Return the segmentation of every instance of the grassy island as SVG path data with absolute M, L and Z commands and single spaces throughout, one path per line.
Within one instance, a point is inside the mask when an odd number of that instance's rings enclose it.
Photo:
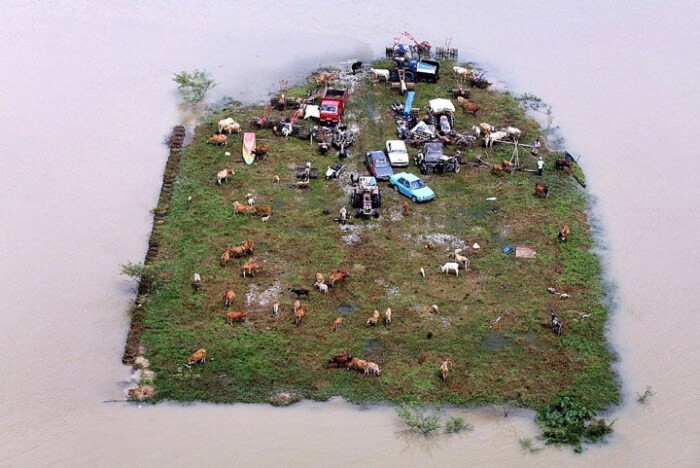
M 250 120 L 263 114 L 265 105 L 228 105 L 207 117 L 197 128 L 192 142 L 181 151 L 168 206 L 159 205 L 155 211 L 163 214 L 151 234 L 158 253 L 147 263 L 148 287 L 135 313 L 127 353 L 148 365 L 153 392 L 149 400 L 280 403 L 303 398 L 322 400 L 338 395 L 354 402 L 429 402 L 461 405 L 506 404 L 542 409 L 564 393 L 597 411 L 618 400 L 618 386 L 611 365 L 614 359 L 604 334 L 608 312 L 604 306 L 600 263 L 594 251 L 587 216 L 587 194 L 570 175 L 553 167 L 558 155 L 543 146 L 540 152 L 546 163 L 543 177 L 523 169 L 498 176 L 476 159 L 493 164 L 512 157 L 513 145 L 497 144 L 487 151 L 480 140 L 470 148 L 460 148 L 464 164 L 459 172 L 420 176 L 436 192 L 436 200 L 422 204 L 409 203 L 408 215 L 401 212 L 404 198 L 382 181 L 383 197 L 380 219 L 353 219 L 345 227 L 333 220 L 342 206 L 349 206 L 349 172 L 365 173 L 364 152 L 384 149 L 386 140 L 398 138 L 391 102 L 404 99 L 385 82 L 374 83 L 364 76 L 353 88 L 343 121 L 359 131 L 340 179 L 324 180 L 325 167 L 339 162 L 335 151 L 320 156 L 314 141 L 276 136 L 268 129 L 253 128 Z M 466 133 L 481 122 L 521 128 L 523 144 L 546 138 L 511 93 L 473 88 L 469 99 L 480 107 L 477 118 L 456 105 L 456 130 Z M 240 158 L 242 134 L 229 136 L 226 148 L 206 143 L 217 130 L 217 121 L 230 116 L 270 146 L 268 159 L 246 166 Z M 223 268 L 219 260 L 224 249 L 248 239 L 255 241 L 254 259 L 262 268 L 255 278 L 242 278 L 241 268 L 246 259 L 233 259 Z M 451 98 L 451 63 L 446 63 L 438 84 L 417 83 L 414 106 L 425 110 L 430 98 Z M 326 365 L 330 357 L 345 351 L 381 366 L 380 378 Z M 264 223 L 259 216 L 234 214 L 232 202 L 246 203 L 245 194 L 252 193 L 258 205 L 272 205 L 273 215 Z M 312 287 L 317 271 L 327 276 L 338 269 L 350 272 L 350 278 L 324 294 Z M 441 274 L 440 268 L 459 247 L 470 260 L 469 269 L 458 276 Z M 290 288 L 312 289 L 309 298 L 300 299 L 309 309 L 301 325 L 295 327 Z M 289 187 L 298 180 L 294 169 L 308 162 L 320 172 L 308 191 Z M 382 314 L 388 306 L 394 311 L 391 326 L 367 326 L 367 320 L 377 308 Z M 506 246 L 529 246 L 537 252 L 534 259 L 503 253 Z M 247 322 L 226 324 L 226 310 L 247 311 Z M 206 362 L 186 367 L 188 357 L 201 347 L 207 350 Z M 520 148 L 521 167 L 533 169 L 537 166 L 528 149 Z M 565 323 L 561 338 L 550 329 L 551 312 Z M 446 383 L 441 379 L 440 365 L 447 357 L 454 362 Z M 315 85 L 302 85 L 288 90 L 288 97 L 303 96 Z M 232 307 L 225 309 L 221 296 L 230 288 L 237 294 Z M 536 181 L 549 186 L 548 199 L 533 194 Z M 227 167 L 236 172 L 218 186 L 216 174 Z M 564 224 L 572 230 L 567 242 L 559 242 L 556 236 Z M 412 159 L 419 149 L 409 146 L 411 162 L 406 171 L 420 175 Z M 199 292 L 191 286 L 195 271 L 203 278 Z M 278 120 L 294 113 L 274 110 L 269 118 Z M 344 319 L 337 333 L 328 332 L 338 316 Z M 271 314 L 274 302 L 280 303 L 279 317 Z

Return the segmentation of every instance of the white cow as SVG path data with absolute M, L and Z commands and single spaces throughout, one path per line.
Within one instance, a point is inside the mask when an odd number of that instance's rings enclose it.
M 450 262 L 446 263 L 440 267 L 441 271 L 447 275 L 448 273 L 453 272 L 454 272 L 457 277 L 459 276 L 459 264 L 455 262 Z
M 218 132 L 221 133 L 226 126 L 240 126 L 233 118 L 229 117 L 230 118 L 223 119 L 218 122 Z
M 388 81 L 390 77 L 390 71 L 387 69 L 378 69 L 370 68 L 370 70 L 369 70 L 374 76 L 374 77 L 378 79 L 383 77 L 384 81 Z

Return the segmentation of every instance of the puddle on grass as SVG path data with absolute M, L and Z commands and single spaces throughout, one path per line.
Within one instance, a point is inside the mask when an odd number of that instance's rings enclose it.
M 353 305 L 345 304 L 343 303 L 336 308 L 337 313 L 341 315 L 348 315 L 357 311 L 358 310 L 357 306 Z

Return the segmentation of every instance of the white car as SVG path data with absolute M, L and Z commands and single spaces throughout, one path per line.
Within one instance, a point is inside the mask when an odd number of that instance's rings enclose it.
M 391 166 L 400 167 L 407 167 L 409 164 L 409 158 L 405 143 L 400 140 L 390 140 L 386 142 L 386 150 L 388 158 L 390 162 Z

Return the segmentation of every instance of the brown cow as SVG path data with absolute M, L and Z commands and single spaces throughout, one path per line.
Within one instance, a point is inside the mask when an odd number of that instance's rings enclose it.
M 338 369 L 341 365 L 344 366 L 348 365 L 353 359 L 353 357 L 350 353 L 346 352 L 347 353 L 339 354 L 334 356 L 328 360 L 328 365 L 332 365 L 335 364 Z
M 225 292 L 223 296 L 225 308 L 231 306 L 234 300 L 235 300 L 236 294 L 232 289 L 230 289 L 226 292 Z
M 247 312 L 243 311 L 231 311 L 233 312 L 228 312 L 226 315 L 226 320 L 227 324 L 232 325 L 233 321 L 241 323 L 246 321 L 247 319 Z
M 239 258 L 243 257 L 247 255 L 247 250 L 242 246 L 233 246 L 228 248 L 229 253 L 235 258 Z
M 206 349 L 202 348 L 198 350 L 189 357 L 187 364 L 188 367 L 198 362 L 205 363 L 206 359 Z
M 336 318 L 332 326 L 331 325 L 330 333 L 336 332 L 339 329 L 343 319 L 341 318 L 343 317 L 340 317 Z
M 405 199 L 402 204 L 403 216 L 407 216 L 409 211 L 409 205 L 407 201 Z
M 351 276 L 346 272 L 345 271 L 337 270 L 337 271 L 331 274 L 330 277 L 330 284 L 332 287 L 335 286 L 335 283 L 344 281 Z
M 369 318 L 366 323 L 371 326 L 375 326 L 377 325 L 380 314 L 378 310 L 374 309 L 372 317 Z
M 509 171 L 513 169 L 513 163 L 508 160 L 503 159 L 501 164 L 504 170 L 508 170 Z
M 255 208 L 255 214 L 258 215 L 271 215 L 272 213 L 272 207 L 269 205 L 260 205 Z
M 255 207 L 244 204 L 239 203 L 238 201 L 234 201 L 233 204 L 234 210 L 234 214 L 238 214 L 240 213 L 247 214 L 251 214 L 256 212 L 256 208 Z
M 558 234 L 558 237 L 559 241 L 566 242 L 570 234 L 570 229 L 568 225 L 565 225 L 562 229 Z
M 306 311 L 305 307 L 301 307 L 295 311 L 295 325 L 297 325 L 297 326 L 301 324 L 305 315 L 306 315 Z
M 496 175 L 501 176 L 503 175 L 504 171 L 504 167 L 500 164 L 493 164 L 491 168 L 491 172 Z
M 242 247 L 244 247 L 249 255 L 253 254 L 255 246 L 254 241 L 250 239 L 248 239 L 242 243 Z
M 208 138 L 207 143 L 210 144 L 214 144 L 219 146 L 223 146 L 227 145 L 228 141 L 227 140 L 227 136 L 222 134 L 218 134 L 220 135 L 214 135 Z
M 535 184 L 535 195 L 541 197 L 548 198 L 548 194 L 549 190 L 548 186 L 547 186 L 539 182 Z
M 256 262 L 252 261 L 248 261 L 243 265 L 242 270 L 243 277 L 245 278 L 249 276 L 255 277 L 257 272 L 259 271 L 260 267 Z
M 347 370 L 356 370 L 360 372 L 364 373 L 368 366 L 368 362 L 366 360 L 358 359 L 354 359 L 348 363 Z
M 472 113 L 476 117 L 476 113 L 480 110 L 480 107 L 467 99 L 463 97 L 459 96 L 457 99 L 458 103 L 463 109 L 469 113 Z

